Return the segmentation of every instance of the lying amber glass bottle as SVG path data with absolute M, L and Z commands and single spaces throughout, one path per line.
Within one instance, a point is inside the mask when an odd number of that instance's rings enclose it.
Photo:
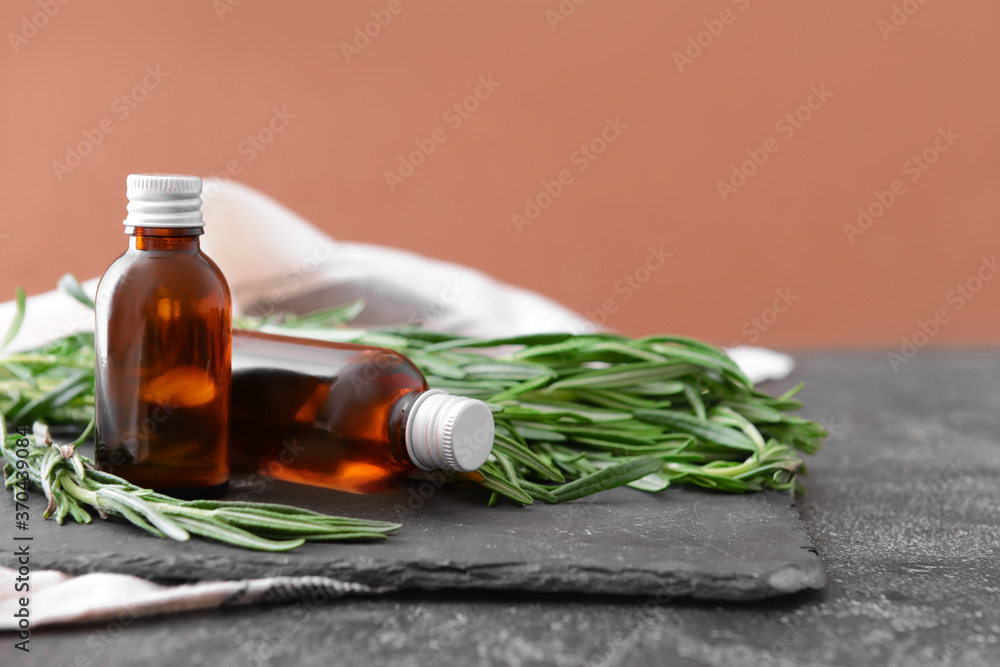
M 96 298 L 96 457 L 99 467 L 138 485 L 183 496 L 214 496 L 223 493 L 229 480 L 228 425 L 230 395 L 231 305 L 229 287 L 217 266 L 200 251 L 199 237 L 202 233 L 201 180 L 195 176 L 131 175 L 128 179 L 129 213 L 124 225 L 130 237 L 128 250 L 112 264 L 100 281 Z
M 377 492 L 389 489 L 417 470 L 472 471 L 481 466 L 492 450 L 495 423 L 486 403 L 429 389 L 420 371 L 406 357 L 387 349 L 235 330 L 233 342 L 231 435 L 233 469 L 262 473 L 279 479 L 357 493 Z

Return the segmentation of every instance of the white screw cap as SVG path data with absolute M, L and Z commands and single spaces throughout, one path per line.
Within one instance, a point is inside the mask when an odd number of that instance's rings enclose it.
M 412 462 L 422 470 L 448 470 L 468 472 L 478 469 L 487 459 L 492 450 L 495 426 L 491 411 L 484 402 L 474 399 L 451 395 L 441 390 L 429 390 L 421 393 L 412 406 L 405 433 L 408 454 Z
M 201 198 L 202 184 L 201 178 L 196 176 L 164 174 L 132 174 L 127 177 L 128 216 L 124 221 L 125 226 L 140 227 L 183 228 L 204 226 L 201 211 L 202 202 Z

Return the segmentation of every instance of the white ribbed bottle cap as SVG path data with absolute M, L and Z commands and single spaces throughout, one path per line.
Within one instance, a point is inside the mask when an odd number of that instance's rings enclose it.
M 478 469 L 487 459 L 492 449 L 495 429 L 492 413 L 486 404 L 476 399 L 451 395 L 441 390 L 429 390 L 421 393 L 412 406 L 405 433 L 408 454 L 412 462 L 422 470 L 449 470 L 467 472 Z
M 124 221 L 125 226 L 175 228 L 204 227 L 201 211 L 201 201 L 202 182 L 200 177 L 185 175 L 159 174 L 132 174 L 127 177 L 128 216 Z

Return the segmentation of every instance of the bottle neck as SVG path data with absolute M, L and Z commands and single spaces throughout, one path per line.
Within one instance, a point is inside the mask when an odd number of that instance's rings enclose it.
M 196 252 L 200 249 L 200 236 L 203 232 L 203 228 L 199 227 L 176 228 L 134 227 L 126 227 L 126 231 L 130 236 L 130 249 L 144 251 L 165 250 Z
M 419 390 L 414 390 L 405 394 L 397 400 L 390 409 L 389 430 L 389 438 L 393 451 L 397 457 L 409 463 L 414 464 L 408 451 L 406 433 L 407 425 L 412 414 L 412 409 L 417 400 L 424 392 Z

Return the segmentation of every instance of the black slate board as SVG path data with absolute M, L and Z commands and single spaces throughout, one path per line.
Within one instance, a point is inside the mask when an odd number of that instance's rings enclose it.
M 398 492 L 360 496 L 267 480 L 266 493 L 259 493 L 260 477 L 254 484 L 236 479 L 228 497 L 292 504 L 334 514 L 401 521 L 404 528 L 384 542 L 308 544 L 298 550 L 277 554 L 253 552 L 197 539 L 182 543 L 160 540 L 121 522 L 96 520 L 89 526 L 42 521 L 43 499 L 39 490 L 33 493 L 31 525 L 33 570 L 52 568 L 75 574 L 110 570 L 158 580 L 178 581 L 249 578 L 276 575 L 321 575 L 368 584 L 418 590 L 479 589 L 689 597 L 714 600 L 753 600 L 823 587 L 826 575 L 789 495 L 771 492 L 745 496 L 717 494 L 699 490 L 671 489 L 657 495 L 622 488 L 566 504 L 517 507 L 502 503 L 489 509 L 482 493 L 448 486 L 436 490 L 430 482 L 412 482 Z M 0 526 L 14 526 L 12 502 L 0 502 Z M 4 563 L 11 559 L 8 539 L 0 547 Z

